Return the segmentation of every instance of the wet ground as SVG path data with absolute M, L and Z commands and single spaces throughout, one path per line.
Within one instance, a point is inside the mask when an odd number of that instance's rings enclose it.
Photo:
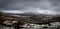
M 25 28 L 19 28 L 22 29 L 60 29 L 60 26 L 59 28 L 53 27 L 47 27 L 43 28 L 39 27 L 40 28 L 30 27 L 31 28 L 27 27 Z M 0 29 L 15 29 L 17 28 L 9 27 L 0 27 Z
M 28 24 L 23 25 L 24 28 L 18 28 L 21 29 L 60 29 L 60 22 L 55 22 L 51 23 L 51 26 L 48 26 L 48 24 L 44 25 L 43 25 L 31 24 L 28 25 Z M 0 29 L 18 29 L 14 27 L 4 26 L 0 26 Z

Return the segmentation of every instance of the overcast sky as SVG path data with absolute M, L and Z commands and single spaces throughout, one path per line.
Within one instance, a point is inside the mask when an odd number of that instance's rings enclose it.
M 17 13 L 30 12 L 36 12 L 40 13 L 53 14 L 59 14 L 60 12 L 60 0 L 0 0 L 0 11 L 7 12 L 11 13 L 9 12 L 13 13 Z

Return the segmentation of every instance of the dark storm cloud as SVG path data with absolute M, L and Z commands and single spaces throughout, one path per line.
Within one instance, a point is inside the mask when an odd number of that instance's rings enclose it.
M 4 6 L 6 9 L 19 9 L 28 7 L 33 6 L 34 7 L 38 7 L 39 6 L 41 1 L 44 1 L 42 0 L 9 0 L 11 1 L 7 0 L 3 3 L 1 3 L 5 5 Z M 6 3 L 7 4 L 5 4 L 5 3 Z
M 0 0 L 1 2 L 0 3 L 1 5 L 0 6 L 1 10 L 5 10 L 3 9 L 8 10 L 15 10 L 25 12 L 36 12 L 36 11 L 40 13 L 44 13 L 51 14 L 60 13 L 60 0 L 4 0 L 2 1 Z

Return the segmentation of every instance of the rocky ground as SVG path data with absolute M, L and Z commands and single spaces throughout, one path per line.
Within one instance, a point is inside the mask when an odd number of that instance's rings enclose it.
M 0 25 L 9 26 L 13 26 L 14 27 L 18 26 L 23 27 L 21 26 L 26 27 L 28 26 L 29 28 L 31 25 L 35 27 L 37 26 L 40 27 L 41 24 L 43 26 L 46 25 L 49 27 L 54 26 L 59 26 L 60 23 L 57 22 L 60 22 L 60 15 L 48 15 L 44 14 L 36 15 L 31 15 L 31 14 L 27 16 L 26 15 L 28 14 L 23 15 L 17 14 L 19 15 L 13 14 L 4 13 L 0 12 Z M 55 24 L 53 23 L 56 22 Z M 35 24 L 35 25 L 34 26 L 34 24 Z M 59 25 L 56 25 L 57 24 Z M 29 27 L 29 25 L 30 25 L 30 26 Z M 38 26 L 38 25 L 39 25 L 40 26 Z

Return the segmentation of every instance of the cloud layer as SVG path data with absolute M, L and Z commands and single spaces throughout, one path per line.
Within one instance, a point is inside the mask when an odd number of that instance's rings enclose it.
M 5 11 L 3 10 L 7 11 L 5 10 L 12 10 L 10 11 L 15 10 L 22 12 L 36 12 L 41 13 L 54 14 L 59 14 L 60 12 L 60 0 L 5 0 L 7 1 L 2 0 L 4 1 L 0 0 L 1 1 L 0 4 L 1 4 L 0 7 L 1 8 L 0 11 Z

